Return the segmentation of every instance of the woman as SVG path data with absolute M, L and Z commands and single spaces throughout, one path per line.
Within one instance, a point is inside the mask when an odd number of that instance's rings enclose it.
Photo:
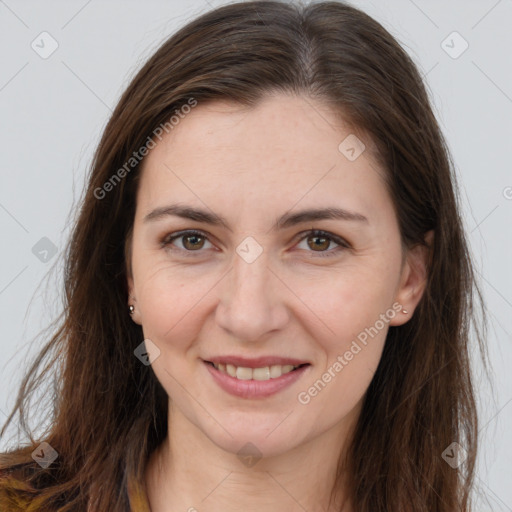
M 54 368 L 59 370 L 53 421 L 45 436 L 1 456 L 0 510 L 90 511 L 259 510 L 372 512 L 383 511 L 469 511 L 477 444 L 477 417 L 468 353 L 474 291 L 478 293 L 461 221 L 450 158 L 417 69 L 405 52 L 381 25 L 357 9 L 334 1 L 299 7 L 280 2 L 241 2 L 210 11 L 178 31 L 148 60 L 122 96 L 102 136 L 67 255 L 66 307 L 62 324 L 28 374 L 11 417 L 24 412 L 27 400 Z

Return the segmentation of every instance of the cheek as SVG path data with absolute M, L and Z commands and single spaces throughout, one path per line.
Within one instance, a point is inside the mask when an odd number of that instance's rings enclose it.
M 309 314 L 310 324 L 308 329 L 319 352 L 316 367 L 297 395 L 297 400 L 306 415 L 323 419 L 316 425 L 311 426 L 312 430 L 335 424 L 352 411 L 364 396 L 379 364 L 385 343 L 390 321 L 395 313 L 383 296 L 382 290 L 374 289 L 371 293 L 359 287 L 346 287 L 346 282 L 334 289 L 328 300 L 314 295 L 310 297 L 312 310 L 318 311 L 322 322 L 317 321 L 316 315 Z
M 301 404 L 309 401 L 330 417 L 338 416 L 350 410 L 362 397 L 371 381 L 380 361 L 390 323 L 397 311 L 392 307 L 395 277 L 393 268 L 384 273 L 377 265 L 355 265 L 338 272 L 327 280 L 317 279 L 297 290 L 299 295 L 308 308 L 303 308 L 304 313 L 300 320 L 305 330 L 309 332 L 315 344 L 320 350 L 315 371 L 302 390 L 304 394 Z
M 303 305 L 301 314 L 296 316 L 304 325 L 307 321 L 309 331 L 315 333 L 314 338 L 325 340 L 322 344 L 330 349 L 337 350 L 341 349 L 351 340 L 355 338 L 366 328 L 373 326 L 380 316 L 391 309 L 397 276 L 395 268 L 372 265 L 362 261 L 335 270 L 330 269 L 322 275 L 317 273 L 312 279 L 294 277 L 292 290 Z
M 206 296 L 213 285 L 209 279 L 181 279 L 175 269 L 162 267 L 156 270 L 141 283 L 141 289 L 138 293 L 141 314 L 146 337 L 152 337 L 163 342 L 181 340 L 185 341 L 194 334 L 189 330 L 200 327 L 199 322 L 192 321 L 201 307 L 201 301 Z
M 212 286 L 212 276 L 208 276 L 206 272 L 198 273 L 197 266 L 172 263 L 164 249 L 158 248 L 153 249 L 149 247 L 153 242 L 145 239 L 140 235 L 139 239 L 135 241 L 133 253 L 133 269 L 136 286 L 136 297 L 144 328 L 145 336 L 162 340 L 171 335 L 190 314 L 196 305 Z

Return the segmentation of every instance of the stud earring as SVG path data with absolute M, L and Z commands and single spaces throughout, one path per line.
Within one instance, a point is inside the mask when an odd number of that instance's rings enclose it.
M 407 314 L 408 314 L 407 310 L 403 309 L 402 312 L 402 313 Z
M 132 314 L 134 313 L 134 309 L 135 309 L 133 305 L 129 305 L 129 313 Z

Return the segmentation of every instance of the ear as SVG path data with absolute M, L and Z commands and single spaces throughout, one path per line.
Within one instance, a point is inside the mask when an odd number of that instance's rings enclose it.
M 131 229 L 125 241 L 125 258 L 126 266 L 127 282 L 128 294 L 127 311 L 130 316 L 135 323 L 139 325 L 143 325 L 140 316 L 140 312 L 137 303 L 135 291 L 134 281 L 132 272 L 131 251 L 132 232 Z M 130 313 L 130 306 L 134 307 L 133 313 Z
M 134 283 L 133 278 L 130 274 L 127 278 L 128 290 L 128 298 L 127 309 L 128 313 L 134 322 L 139 325 L 142 325 L 139 308 L 138 307 L 135 293 L 134 292 Z M 130 312 L 130 306 L 134 307 L 133 313 Z
M 428 278 L 428 270 L 430 257 L 434 234 L 433 230 L 429 230 L 426 234 L 424 238 L 426 245 L 418 244 L 409 249 L 407 252 L 403 266 L 399 285 L 396 292 L 394 301 L 399 303 L 407 313 L 399 312 L 389 323 L 390 325 L 397 326 L 405 324 L 412 316 L 416 307 L 420 301 L 424 293 Z

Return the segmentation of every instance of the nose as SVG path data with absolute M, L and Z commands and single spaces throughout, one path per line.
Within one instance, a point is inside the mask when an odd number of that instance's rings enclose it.
M 237 254 L 234 258 L 233 266 L 221 282 L 221 299 L 216 311 L 216 321 L 219 326 L 230 333 L 236 340 L 248 342 L 261 340 L 268 333 L 282 329 L 287 323 L 289 319 L 285 295 L 291 293 L 269 266 L 265 251 L 254 261 L 249 263 Z

